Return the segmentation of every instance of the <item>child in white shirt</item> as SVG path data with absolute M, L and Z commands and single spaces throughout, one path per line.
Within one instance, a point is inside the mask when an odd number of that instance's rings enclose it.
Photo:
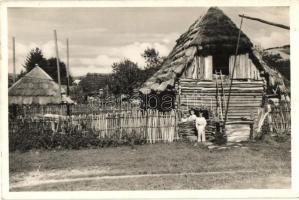
M 196 127 L 198 134 L 198 142 L 204 142 L 206 141 L 205 134 L 205 128 L 207 124 L 207 123 L 206 119 L 202 116 L 202 113 L 199 113 L 199 117 L 197 117 L 195 121 L 196 125 Z

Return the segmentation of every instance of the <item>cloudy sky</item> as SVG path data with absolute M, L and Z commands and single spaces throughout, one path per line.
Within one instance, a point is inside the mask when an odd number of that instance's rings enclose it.
M 37 47 L 41 48 L 46 58 L 55 56 L 53 36 L 53 30 L 56 29 L 58 34 L 60 57 L 62 61 L 66 61 L 66 55 L 65 40 L 69 37 L 70 45 L 70 69 L 72 76 L 83 75 L 88 72 L 107 73 L 111 72 L 111 64 L 126 58 L 138 63 L 140 67 L 144 67 L 144 61 L 140 54 L 148 47 L 154 47 L 164 56 L 168 55 L 180 34 L 184 33 L 193 22 L 200 16 L 204 15 L 208 8 L 202 7 L 184 8 L 9 8 L 8 12 L 9 36 L 10 40 L 12 36 L 16 36 L 16 51 L 17 73 L 21 70 L 26 56 L 31 49 Z M 265 48 L 289 44 L 289 31 L 257 22 L 245 20 L 242 29 L 249 37 L 253 43 L 258 44 Z M 239 27 L 240 19 L 237 14 L 244 14 L 287 25 L 289 25 L 289 11 L 288 7 L 246 7 L 227 7 L 221 8 Z M 12 72 L 12 47 L 11 42 L 9 44 L 9 72 Z

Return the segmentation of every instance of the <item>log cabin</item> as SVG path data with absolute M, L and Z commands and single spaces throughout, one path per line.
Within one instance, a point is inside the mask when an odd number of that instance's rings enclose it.
M 158 108 L 161 109 L 161 103 L 165 99 L 165 95 L 174 97 L 171 101 L 167 100 L 166 108 L 177 109 L 183 112 L 187 112 L 192 107 L 206 107 L 213 111 L 219 108 L 219 100 L 221 97 L 222 105 L 222 110 L 226 109 L 226 105 L 231 79 L 233 79 L 228 114 L 228 119 L 233 120 L 237 120 L 241 118 L 255 119 L 258 114 L 258 110 L 263 104 L 265 94 L 273 89 L 277 89 L 282 93 L 289 93 L 285 85 L 283 76 L 277 71 L 268 66 L 263 60 L 259 50 L 257 50 L 249 39 L 241 30 L 237 57 L 235 55 L 238 37 L 239 29 L 223 11 L 216 7 L 211 7 L 204 16 L 198 19 L 176 40 L 176 44 L 165 60 L 161 68 L 151 77 L 146 81 L 140 91 L 143 101 L 143 107 L 148 107 L 152 108 L 152 104 L 158 104 Z M 235 61 L 235 67 L 234 74 L 232 74 L 234 63 Z M 159 100 L 151 98 L 153 96 L 157 96 Z

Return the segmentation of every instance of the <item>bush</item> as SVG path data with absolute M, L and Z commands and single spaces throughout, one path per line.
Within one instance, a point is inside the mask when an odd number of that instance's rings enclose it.
M 9 150 L 14 151 L 18 150 L 24 152 L 33 149 L 71 149 L 92 148 L 114 147 L 122 145 L 141 145 L 146 143 L 146 138 L 141 134 L 134 131 L 129 132 L 123 131 L 120 135 L 120 130 L 117 130 L 104 137 L 98 137 L 99 133 L 85 127 L 81 130 L 74 126 L 65 125 L 63 130 L 59 130 L 58 133 L 54 133 L 51 128 L 50 124 L 46 124 L 42 122 L 38 122 L 35 124 L 29 121 L 25 122 L 18 121 L 18 125 L 15 131 L 10 130 L 9 137 Z

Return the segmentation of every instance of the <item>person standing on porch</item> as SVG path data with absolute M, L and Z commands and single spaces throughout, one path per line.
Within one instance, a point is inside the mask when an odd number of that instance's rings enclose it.
M 207 123 L 206 119 L 202 116 L 202 112 L 200 112 L 199 115 L 199 117 L 197 117 L 195 123 L 196 123 L 196 127 L 198 135 L 197 141 L 200 142 L 204 142 L 206 141 L 205 134 L 205 128 L 207 124 Z

